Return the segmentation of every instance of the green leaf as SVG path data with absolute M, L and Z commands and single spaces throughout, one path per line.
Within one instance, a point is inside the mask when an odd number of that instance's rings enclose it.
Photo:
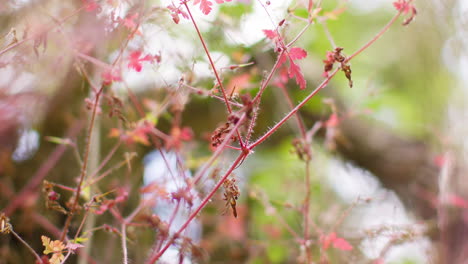
M 62 138 L 50 136 L 46 136 L 45 139 L 46 140 L 52 143 L 58 144 L 61 145 L 71 145 L 72 142 L 67 138 Z

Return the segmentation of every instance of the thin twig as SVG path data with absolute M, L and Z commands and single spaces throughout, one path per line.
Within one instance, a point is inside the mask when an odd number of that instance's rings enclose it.
M 67 149 L 67 145 L 58 145 L 55 149 L 37 171 L 31 178 L 27 185 L 17 194 L 4 210 L 5 215 L 9 216 L 20 206 L 24 203 L 24 199 L 30 198 L 31 193 L 35 191 L 42 183 L 49 173 L 56 165 Z M 76 136 L 83 126 L 83 122 L 79 121 L 72 126 L 67 133 L 67 138 L 71 138 Z
M 0 51 L 0 56 L 7 52 L 28 41 L 35 39 L 36 37 L 51 31 L 57 27 L 55 24 L 54 26 L 50 26 L 44 30 L 37 34 L 34 34 L 29 37 L 26 38 L 11 45 Z M 81 7 L 62 19 L 60 24 L 62 24 L 80 12 L 85 7 Z
M 327 85 L 333 76 L 337 73 L 339 69 L 335 69 L 332 73 L 330 73 L 328 77 L 313 91 L 301 102 L 295 107 L 282 119 L 269 130 L 262 136 L 253 143 L 248 146 L 247 148 L 251 150 L 271 136 L 274 132 L 278 129 L 293 115 L 301 108 L 313 97 L 322 89 Z
M 70 209 L 70 212 L 65 222 L 65 223 L 60 240 L 63 241 L 65 238 L 72 219 L 79 201 L 82 188 L 82 184 L 87 173 L 87 168 L 89 159 L 89 155 L 91 142 L 92 133 L 97 112 L 97 108 L 99 103 L 100 96 L 103 91 L 103 87 L 101 87 L 94 97 L 96 97 L 94 103 L 89 128 L 87 134 L 87 138 L 83 161 L 83 166 L 82 166 L 78 185 L 77 190 L 74 196 L 74 200 Z
M 126 239 L 126 224 L 124 221 L 121 226 L 121 239 L 123 254 L 123 262 L 124 264 L 128 264 L 128 253 Z
M 193 25 L 196 30 L 205 52 L 209 60 L 211 67 L 212 68 L 216 78 L 218 84 L 221 90 L 224 100 L 227 109 L 229 114 L 232 114 L 232 109 L 224 87 L 221 79 L 216 68 L 206 44 L 197 24 L 194 19 L 190 10 L 190 9 L 185 1 L 183 3 L 187 9 L 188 13 Z M 244 144 L 242 138 L 237 128 L 236 132 L 241 148 L 244 148 Z
M 11 228 L 10 231 L 24 246 L 26 246 L 29 251 L 34 255 L 38 262 L 39 263 L 43 263 L 41 258 L 40 257 L 29 244 L 25 241 Z
M 172 235 L 170 240 L 166 244 L 155 256 L 151 257 L 147 263 L 155 263 L 169 247 L 180 235 L 185 229 L 189 224 L 198 214 L 209 202 L 216 192 L 222 185 L 226 179 L 230 176 L 233 170 L 237 167 L 240 162 L 244 160 L 246 155 L 244 152 L 241 152 L 237 158 L 233 163 L 225 174 L 216 185 L 204 199 L 194 212 L 193 212 L 185 222 L 179 229 L 179 230 Z
M 229 142 L 233 134 L 235 129 L 239 127 L 244 121 L 246 118 L 246 114 L 244 113 L 240 118 L 236 125 L 234 127 L 225 137 L 223 141 L 220 146 L 218 146 L 215 152 L 199 171 L 195 174 L 193 178 L 193 182 L 194 184 L 198 183 L 207 171 L 210 166 L 211 166 L 221 153 L 222 153 Z
M 381 31 L 380 31 L 369 41 L 359 49 L 351 55 L 345 60 L 345 63 L 349 62 L 351 60 L 356 56 L 366 49 L 382 36 L 390 27 L 390 26 L 394 24 L 401 14 L 401 12 L 398 12 L 384 27 Z

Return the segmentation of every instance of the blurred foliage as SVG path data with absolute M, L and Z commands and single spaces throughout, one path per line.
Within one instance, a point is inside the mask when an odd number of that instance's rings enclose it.
M 339 102 L 341 114 L 351 112 L 382 123 L 400 134 L 430 141 L 438 141 L 437 136 L 445 117 L 445 113 L 455 81 L 441 62 L 441 51 L 445 37 L 441 31 L 433 30 L 436 26 L 430 5 L 421 4 L 417 19 L 406 28 L 396 24 L 373 45 L 351 62 L 354 86 L 351 90 L 344 75 L 340 72 L 321 93 L 311 100 L 301 111 L 325 121 L 331 113 L 330 107 L 322 102 L 325 98 L 332 97 Z M 219 210 L 224 204 L 220 197 L 204 210 L 205 232 L 209 239 L 220 242 L 203 241 L 213 263 L 232 258 L 230 263 L 295 263 L 301 253 L 297 242 L 278 220 L 278 213 L 295 231 L 303 229 L 303 216 L 298 208 L 303 201 L 306 188 L 304 182 L 304 165 L 292 152 L 291 142 L 295 124 L 293 120 L 260 146 L 244 165 L 243 176 L 248 183 L 241 195 L 241 201 L 248 210 L 244 225 L 246 236 L 245 241 L 232 240 L 216 233 L 227 217 L 220 215 Z M 270 40 L 262 40 L 251 45 L 241 44 L 226 30 L 239 27 L 245 17 L 254 11 L 253 5 L 239 1 L 221 5 L 217 16 L 210 27 L 203 34 L 211 52 L 217 52 L 230 58 L 230 63 L 242 63 L 259 60 L 263 56 L 272 60 L 271 66 L 275 58 Z M 350 55 L 373 37 L 396 13 L 390 3 L 368 13 L 344 1 L 323 1 L 323 13 L 344 8 L 335 18 L 323 22 L 338 46 L 344 47 L 344 53 Z M 63 136 L 67 126 L 74 120 L 87 118 L 81 102 L 90 90 L 84 76 L 76 73 L 73 65 L 68 73 L 59 71 L 62 78 L 52 79 L 43 78 L 37 89 L 42 93 L 55 95 L 71 86 L 80 87 L 64 97 L 57 97 L 57 108 L 45 115 L 48 119 L 28 125 L 38 130 L 41 136 Z M 181 123 L 193 129 L 196 142 L 186 144 L 191 151 L 186 160 L 193 163 L 193 172 L 211 154 L 207 137 L 220 124 L 227 120 L 223 103 L 210 98 L 192 95 L 182 114 Z M 301 92 L 293 80 L 287 83 L 295 104 L 303 98 L 322 81 L 323 63 L 327 52 L 333 49 L 322 24 L 317 22 L 312 25 L 295 45 L 307 50 L 308 58 L 300 63 L 309 86 Z M 321 168 L 328 158 L 337 155 L 323 146 L 323 139 L 317 139 L 313 146 L 319 158 L 313 161 L 311 168 L 311 217 L 325 232 L 334 223 L 324 223 L 320 215 L 335 205 L 344 210 L 349 206 L 340 201 L 323 181 L 325 174 Z M 107 169 L 121 161 L 127 152 L 137 152 L 138 156 L 132 164 L 132 170 L 123 169 L 114 172 L 113 177 L 103 181 L 101 186 L 116 188 L 120 186 L 128 187 L 131 194 L 128 203 L 119 208 L 124 215 L 131 212 L 140 199 L 138 190 L 142 183 L 143 156 L 154 148 L 142 145 L 128 147 L 117 151 Z M 187 74 L 197 61 L 206 62 L 205 55 L 193 30 L 173 24 L 169 15 L 162 11 L 147 21 L 146 27 L 157 26 L 170 33 L 171 37 L 186 41 L 190 40 L 197 51 L 184 66 L 176 66 Z M 277 104 L 282 93 L 272 84 L 263 98 L 254 138 L 259 136 L 287 113 L 289 107 Z M 15 165 L 15 172 L 2 179 L 3 183 L 18 191 L 43 162 L 55 145 L 41 139 L 40 156 Z M 48 180 L 72 186 L 80 170 L 72 153 L 67 152 L 56 167 L 47 175 Z M 133 227 L 128 230 L 132 257 L 136 263 L 143 263 L 156 232 L 147 232 Z M 250 79 L 251 87 L 242 92 L 255 95 L 266 69 L 259 63 L 254 66 L 223 74 L 225 84 L 243 72 L 255 75 Z M 138 99 L 151 98 L 162 105 L 171 87 L 177 87 L 175 83 L 168 84 L 169 88 L 163 92 L 159 84 L 140 87 L 128 82 L 130 89 L 135 88 Z M 116 52 L 126 40 L 128 31 L 120 30 L 108 35 L 110 41 L 103 41 L 101 50 L 95 51 L 97 57 L 108 58 L 110 54 Z M 101 159 L 114 146 L 115 141 L 108 138 L 108 130 L 120 124 L 116 120 L 102 117 L 101 122 Z M 6 34 L 11 26 L 18 22 L 12 17 L 33 13 L 33 7 L 26 7 L 22 10 L 0 16 L 2 35 Z M 118 235 L 99 230 L 94 236 L 96 245 L 108 245 L 118 249 Z M 126 119 L 134 121 L 140 116 L 132 106 L 125 88 L 113 91 L 123 98 Z M 17 229 L 36 249 L 40 248 L 39 234 L 46 232 L 41 229 L 31 231 L 26 224 Z M 169 134 L 176 113 L 167 110 L 158 119 L 157 129 Z M 286 38 L 289 42 L 303 27 L 304 23 L 291 16 L 286 24 Z M 39 59 L 26 69 L 41 76 L 59 74 L 49 68 L 47 73 L 42 65 L 54 64 L 53 60 L 44 62 Z M 35 197 L 41 202 L 30 207 L 58 225 L 64 217 L 44 210 L 42 198 Z M 206 78 L 194 76 L 194 86 L 207 90 L 214 86 L 213 77 Z M 56 40 L 46 49 L 59 57 L 63 43 Z M 119 223 L 110 216 L 98 219 L 96 226 Z M 32 213 L 12 217 L 14 222 L 27 223 Z M 307 10 L 301 7 L 294 10 L 292 14 L 303 18 L 307 17 Z M 87 141 L 81 133 L 77 142 L 80 152 Z M 103 246 L 92 247 L 91 255 L 102 255 Z M 109 263 L 121 260 L 120 254 L 106 256 Z M 342 255 L 331 253 L 329 258 L 341 264 Z M 319 244 L 319 234 L 314 234 L 312 239 L 315 246 Z M 1 206 L 5 207 L 9 200 L 2 197 Z M 317 247 L 313 253 L 316 259 L 321 253 Z M 248 257 L 250 247 L 258 251 Z M 16 245 L 14 253 L 25 251 Z M 50 6 L 59 5 L 58 1 L 50 1 Z M 309 129 L 313 121 L 305 119 Z M 109 111 L 109 106 L 103 106 L 103 112 Z M 63 195 L 64 202 L 71 197 Z M 80 22 L 73 20 L 71 24 Z

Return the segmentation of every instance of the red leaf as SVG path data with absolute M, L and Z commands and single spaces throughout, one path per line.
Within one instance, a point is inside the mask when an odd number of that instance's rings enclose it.
M 211 12 L 212 8 L 212 2 L 211 2 L 208 0 L 196 0 L 192 3 L 195 5 L 199 4 L 200 2 L 200 10 L 206 15 L 207 15 Z
M 277 37 L 278 39 L 278 33 L 277 35 L 276 31 L 270 30 L 262 30 L 266 37 L 272 40 L 276 39 Z
M 305 58 L 307 56 L 307 52 L 301 48 L 296 47 L 292 47 L 289 52 L 289 56 L 291 60 L 296 60 Z
M 290 61 L 290 65 L 288 70 L 288 74 L 290 78 L 294 78 L 296 79 L 296 83 L 299 85 L 301 90 L 306 88 L 306 82 L 302 73 L 300 67 L 291 60 Z
M 287 60 L 287 56 L 283 53 L 279 59 L 278 66 L 279 67 L 284 64 Z

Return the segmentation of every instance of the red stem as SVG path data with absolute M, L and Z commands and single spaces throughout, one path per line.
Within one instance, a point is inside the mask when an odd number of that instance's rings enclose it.
M 372 39 L 359 49 L 351 55 L 345 60 L 345 63 L 349 62 L 352 59 L 366 49 L 382 36 L 399 17 L 401 14 L 401 12 L 398 12 L 382 29 L 382 30 L 377 33 Z
M 293 115 L 302 107 L 316 94 L 323 88 L 327 85 L 331 78 L 337 73 L 339 69 L 335 69 L 332 73 L 330 73 L 328 77 L 312 92 L 300 103 L 295 107 L 281 120 L 262 136 L 253 143 L 247 147 L 250 151 L 251 150 L 264 141 L 269 137 L 278 129 Z
M 299 128 L 301 135 L 305 142 L 306 140 L 306 130 L 305 126 L 301 117 L 297 112 L 295 116 L 296 117 L 297 125 Z M 288 106 L 292 109 L 294 108 L 294 106 L 290 96 L 286 88 L 287 87 L 282 86 L 280 87 L 287 102 Z
M 199 38 L 203 46 L 205 52 L 209 60 L 211 67 L 212 68 L 216 78 L 219 86 L 222 92 L 225 103 L 229 114 L 233 113 L 232 112 L 232 109 L 230 105 L 229 100 L 227 97 L 226 92 L 223 85 L 220 77 L 214 63 L 212 59 L 209 51 L 202 35 L 196 23 L 186 2 L 185 0 L 183 3 L 185 6 L 187 10 L 193 24 L 197 32 Z M 237 128 L 236 131 L 237 135 L 241 148 L 244 148 L 244 144 L 242 138 Z
M 187 10 L 191 20 L 196 30 L 205 52 L 209 60 L 211 66 L 213 70 L 218 83 L 222 92 L 227 109 L 229 113 L 232 113 L 232 110 L 224 88 L 221 80 L 217 71 L 206 44 L 196 23 L 186 2 L 183 3 Z
M 74 200 L 64 226 L 60 240 L 63 241 L 65 238 L 72 219 L 79 201 L 82 188 L 82 184 L 86 175 L 90 149 L 92 133 L 97 112 L 98 105 L 100 97 L 103 91 L 103 87 L 96 93 L 91 119 L 87 134 L 87 138 L 84 156 L 83 161 L 83 165 L 81 169 L 80 177 L 79 181 L 75 195 Z
M 241 161 L 243 161 L 246 155 L 244 152 L 241 152 L 237 158 L 225 174 L 211 191 L 204 199 L 198 207 L 190 216 L 177 232 L 173 234 L 171 238 L 161 250 L 146 263 L 155 263 L 169 247 L 175 240 L 175 239 L 179 237 L 182 232 L 189 224 L 198 214 L 209 202 L 216 192 L 221 186 L 228 177 Z
M 308 101 L 319 91 L 326 86 L 332 77 L 336 74 L 339 69 L 335 69 L 319 86 L 300 103 L 289 113 L 280 121 L 256 141 L 247 147 L 250 151 L 251 150 L 270 136 L 280 127 Z M 385 33 L 390 27 L 399 17 L 402 14 L 399 12 L 384 26 L 384 28 L 377 33 L 373 38 L 346 59 L 345 62 L 346 63 L 362 52 L 371 45 Z

